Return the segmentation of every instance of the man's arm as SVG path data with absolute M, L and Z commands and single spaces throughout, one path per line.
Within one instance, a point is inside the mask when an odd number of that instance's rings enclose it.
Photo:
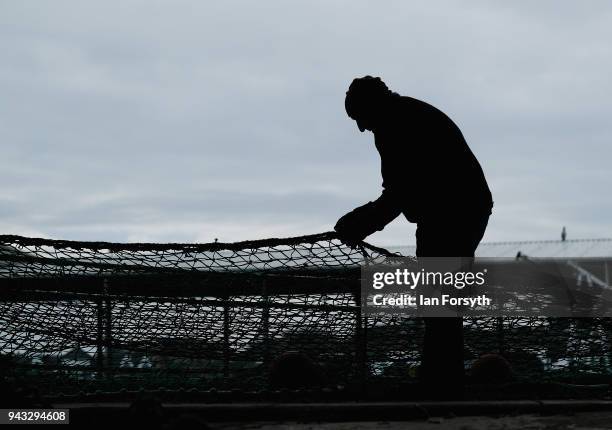
M 339 219 L 334 228 L 341 238 L 350 241 L 361 241 L 374 232 L 383 230 L 385 226 L 396 218 L 402 211 L 399 196 L 394 192 L 389 189 L 385 188 L 379 198 L 355 209 Z

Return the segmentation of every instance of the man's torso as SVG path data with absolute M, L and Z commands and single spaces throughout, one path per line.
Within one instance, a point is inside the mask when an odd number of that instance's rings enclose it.
M 463 214 L 491 212 L 492 204 L 492 197 L 481 166 L 467 144 L 460 130 L 449 117 L 431 105 L 409 97 L 398 96 L 393 101 L 383 126 L 375 130 L 375 142 L 381 157 L 381 168 L 384 189 L 393 189 L 396 195 L 401 195 L 405 208 L 404 213 L 411 222 L 420 222 L 425 219 L 442 218 Z

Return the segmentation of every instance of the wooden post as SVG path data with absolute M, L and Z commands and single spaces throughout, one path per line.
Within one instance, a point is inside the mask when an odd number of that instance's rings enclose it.
M 367 311 L 365 311 L 368 297 L 364 297 L 361 286 L 361 273 L 356 286 L 355 301 L 357 306 L 356 313 L 356 337 L 356 356 L 359 381 L 361 386 L 361 395 L 365 397 L 367 394 L 368 363 L 367 348 Z M 360 245 L 360 249 L 364 258 L 364 265 L 369 265 L 369 257 L 364 247 Z
M 497 317 L 496 321 L 497 323 L 496 325 L 497 333 L 498 349 L 500 354 L 503 355 L 506 351 L 505 345 L 504 326 L 504 318 L 502 317 Z
M 104 343 L 106 347 L 106 359 L 107 367 L 110 367 L 112 362 L 112 353 L 111 349 L 112 339 L 112 304 L 110 299 L 109 290 L 109 286 L 108 281 L 105 277 L 103 281 L 104 297 L 104 305 L 105 325 L 104 329 L 105 329 Z
M 357 363 L 357 369 L 360 387 L 361 387 L 361 394 L 365 396 L 367 389 L 367 371 L 368 367 L 367 362 L 367 313 L 363 313 L 363 304 L 362 295 L 358 293 L 356 302 L 357 306 L 355 314 L 355 332 L 356 352 L 355 356 Z
M 223 355 L 224 353 L 223 362 L 223 372 L 224 378 L 229 377 L 230 371 L 229 372 L 230 356 L 230 316 L 229 314 L 230 310 L 227 295 L 223 301 L 223 349 L 224 347 Z
M 264 304 L 262 314 L 262 321 L 263 343 L 263 364 L 268 366 L 270 359 L 269 327 L 270 309 L 269 295 L 268 297 L 266 278 L 262 279 L 262 297 Z
M 97 377 L 101 377 L 104 369 L 104 311 L 103 300 L 100 295 L 96 300 L 97 329 L 96 336 L 96 357 Z

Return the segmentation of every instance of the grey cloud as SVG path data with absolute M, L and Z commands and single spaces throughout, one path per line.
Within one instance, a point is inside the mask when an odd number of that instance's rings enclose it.
M 304 229 L 331 228 L 340 213 L 374 198 L 380 190 L 379 166 L 371 135 L 360 134 L 343 110 L 343 94 L 353 76 L 378 74 L 396 91 L 432 102 L 456 120 L 483 165 L 495 195 L 496 207 L 486 240 L 547 239 L 564 224 L 577 236 L 611 236 L 612 218 L 604 197 L 612 184 L 608 172 L 612 126 L 610 122 L 612 7 L 608 2 L 475 2 L 460 5 L 450 1 L 430 3 L 343 1 L 290 4 L 281 1 L 222 3 L 179 1 L 169 4 L 144 1 L 87 3 L 63 0 L 34 6 L 21 2 L 6 3 L 0 16 L 0 49 L 4 62 L 0 75 L 0 139 L 2 143 L 0 231 L 7 233 L 33 232 L 87 239 L 202 240 L 201 230 L 217 230 L 220 237 L 270 235 L 277 229 L 285 234 L 313 233 Z M 381 244 L 403 244 L 410 240 L 414 228 L 399 220 L 371 238 Z M 125 220 L 140 216 L 147 218 L 140 226 Z

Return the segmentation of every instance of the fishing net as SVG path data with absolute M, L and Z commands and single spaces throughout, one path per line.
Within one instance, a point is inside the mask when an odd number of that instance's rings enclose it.
M 347 247 L 333 232 L 299 237 L 232 243 L 176 244 L 77 242 L 0 235 L 0 370 L 5 377 L 33 383 L 44 396 L 164 387 L 170 389 L 260 390 L 267 387 L 270 364 L 286 351 L 300 351 L 323 367 L 326 386 L 360 386 L 377 381 L 387 384 L 413 380 L 417 375 L 424 331 L 423 320 L 395 315 L 363 315 L 359 305 L 360 265 L 366 262 L 381 262 L 397 255 L 365 243 Z M 502 352 L 511 359 L 516 374 L 520 377 L 578 381 L 578 376 L 607 377 L 610 368 L 609 323 L 607 319 L 493 318 L 464 319 L 466 365 L 486 352 Z

